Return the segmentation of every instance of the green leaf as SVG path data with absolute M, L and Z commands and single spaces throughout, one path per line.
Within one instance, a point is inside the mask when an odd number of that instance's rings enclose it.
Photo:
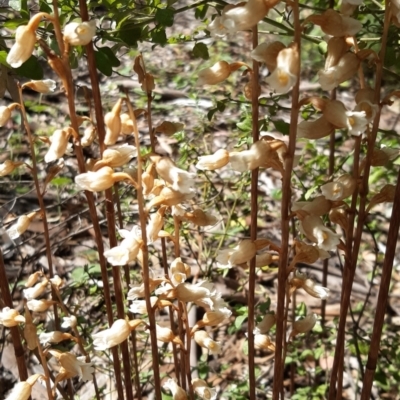
M 39 4 L 40 6 L 40 10 L 41 12 L 52 13 L 53 10 L 52 9 L 47 3 L 45 0 L 40 0 Z
M 157 44 L 164 45 L 167 43 L 167 38 L 166 33 L 164 28 L 160 28 L 153 30 L 151 33 L 152 42 Z
M 31 79 L 35 80 L 39 80 L 43 79 L 43 70 L 38 61 L 36 57 L 32 55 L 29 59 L 18 68 L 15 69 L 15 71 L 18 75 Z
M 72 183 L 72 181 L 70 178 L 66 177 L 57 177 L 51 180 L 51 184 L 55 185 L 56 186 L 61 188 L 66 186 Z
M 10 19 L 4 22 L 3 27 L 15 30 L 18 26 L 27 24 L 28 20 L 27 18 L 19 18 L 17 19 Z
M 206 4 L 199 6 L 195 9 L 195 18 L 198 19 L 202 20 L 203 19 L 206 17 L 206 14 L 208 10 L 208 5 Z
M 162 9 L 158 8 L 155 14 L 155 20 L 158 24 L 163 26 L 170 27 L 173 25 L 174 19 L 174 9 L 172 8 L 168 8 Z
M 197 58 L 201 58 L 205 60 L 209 59 L 209 54 L 207 45 L 203 43 L 197 43 L 194 47 L 192 51 L 194 57 Z
M 97 69 L 105 75 L 107 76 L 111 76 L 112 74 L 112 66 L 107 56 L 104 52 L 99 51 L 95 51 L 95 57 Z
M 276 121 L 272 121 L 277 131 L 283 134 L 284 135 L 289 135 L 290 128 L 290 124 L 282 120 L 278 120 Z
M 242 327 L 243 323 L 247 318 L 248 317 L 247 314 L 245 315 L 241 315 L 237 317 L 236 317 L 234 325 L 235 325 L 236 329 L 238 329 L 238 330 Z
M 129 46 L 137 46 L 137 42 L 141 39 L 142 33 L 142 28 L 134 25 L 133 21 L 127 20 L 122 23 L 117 35 L 115 35 Z
M 0 51 L 0 64 L 1 64 L 7 67 L 10 67 L 8 63 L 6 62 L 7 54 L 9 54 L 5 51 Z
M 98 49 L 99 51 L 104 53 L 108 58 L 110 63 L 111 63 L 112 67 L 117 67 L 121 65 L 120 61 L 116 56 L 114 52 L 111 48 L 107 47 L 102 47 Z
M 87 280 L 88 278 L 88 276 L 84 269 L 85 268 L 79 267 L 73 270 L 71 274 L 71 277 L 75 283 L 81 283 Z
M 304 196 L 306 201 L 310 198 L 313 193 L 318 189 L 318 185 L 316 185 L 314 186 L 307 190 L 307 191 Z

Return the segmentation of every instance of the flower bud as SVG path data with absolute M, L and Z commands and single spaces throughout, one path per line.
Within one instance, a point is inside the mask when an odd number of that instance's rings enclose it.
M 26 322 L 24 317 L 20 315 L 18 311 L 9 307 L 4 307 L 0 313 L 0 324 L 4 325 L 6 327 L 12 327 L 16 326 L 20 323 Z
M 22 85 L 22 89 L 27 87 L 37 92 L 47 94 L 45 93 L 54 92 L 56 88 L 56 82 L 53 80 L 48 79 L 44 80 L 33 80 Z
M 293 325 L 293 330 L 291 336 L 295 336 L 297 334 L 302 333 L 306 333 L 312 330 L 315 325 L 317 321 L 317 315 L 314 313 L 310 313 L 304 318 L 294 322 Z
M 214 85 L 220 83 L 228 78 L 231 73 L 230 64 L 225 61 L 219 61 L 212 66 L 213 67 L 203 69 L 198 72 L 198 76 L 197 85 Z
M 130 135 L 133 133 L 134 129 L 134 124 L 128 113 L 123 113 L 120 115 L 121 125 L 121 133 L 124 135 Z
M 218 149 L 214 154 L 205 156 L 200 156 L 198 162 L 195 167 L 200 170 L 215 170 L 223 167 L 228 164 L 229 160 L 229 154 L 227 150 L 223 149 Z
M 204 380 L 196 378 L 192 379 L 192 383 L 194 392 L 202 399 L 207 400 L 216 400 L 217 396 L 217 391 L 213 388 L 208 387 L 207 383 Z
M 169 379 L 164 383 L 163 388 L 171 391 L 173 400 L 187 400 L 187 396 L 185 391 L 179 386 L 177 384 L 173 379 Z
M 155 168 L 155 164 L 151 162 L 146 169 L 146 171 L 142 174 L 142 178 L 143 194 L 146 196 L 151 192 L 154 186 L 155 176 L 155 172 L 156 172 Z
M 28 400 L 31 395 L 32 388 L 33 386 L 36 382 L 38 378 L 45 379 L 46 379 L 43 375 L 37 374 L 33 374 L 35 375 L 32 375 L 25 381 L 20 382 L 16 384 L 6 399 L 7 400 Z
M 139 320 L 135 320 L 129 321 L 122 319 L 117 319 L 110 328 L 92 335 L 93 340 L 94 338 L 93 344 L 96 350 L 100 351 L 108 349 L 117 345 L 121 343 L 127 339 L 130 334 L 131 330 L 135 329 L 143 321 Z
M 158 125 L 155 129 L 156 132 L 160 132 L 168 136 L 170 136 L 184 129 L 184 125 L 185 124 L 176 122 L 165 121 Z
M 104 120 L 106 127 L 106 133 L 104 141 L 105 146 L 111 145 L 115 144 L 118 139 L 119 135 L 121 131 L 121 119 L 120 117 L 123 99 L 119 99 L 113 108 L 111 112 L 109 112 L 104 116 Z
M 156 212 L 151 215 L 149 223 L 147 227 L 147 234 L 149 242 L 152 243 L 156 241 L 158 239 L 159 235 L 164 223 L 164 215 L 166 210 L 166 206 L 161 206 Z
M 95 19 L 90 21 L 80 22 L 74 22 L 67 24 L 64 28 L 63 37 L 65 42 L 69 43 L 70 45 L 75 46 L 87 45 L 92 40 L 96 33 L 96 23 Z
M 157 340 L 159 340 L 166 343 L 172 342 L 181 346 L 184 347 L 184 346 L 181 340 L 178 336 L 174 335 L 171 329 L 167 327 L 162 327 L 157 324 L 156 325 L 156 330 Z
M 22 162 L 14 162 L 10 160 L 6 160 L 3 164 L 0 164 L 0 177 L 3 177 L 10 174 L 11 173 L 18 167 L 24 163 Z
M 194 339 L 198 345 L 208 350 L 209 350 L 210 354 L 215 355 L 217 355 L 221 353 L 222 349 L 221 344 L 220 342 L 216 342 L 208 335 L 206 331 L 202 330 L 201 330 L 194 332 Z
M 11 65 L 11 67 L 16 68 L 20 67 L 23 63 L 29 59 L 33 52 L 36 41 L 36 31 L 37 25 L 31 26 L 20 25 L 16 30 L 15 37 L 15 42 L 7 56 L 7 63 Z
M 50 139 L 51 145 L 49 149 L 44 158 L 45 162 L 49 163 L 56 160 L 64 155 L 66 151 L 68 146 L 68 142 L 72 132 L 71 129 L 57 129 L 53 134 Z

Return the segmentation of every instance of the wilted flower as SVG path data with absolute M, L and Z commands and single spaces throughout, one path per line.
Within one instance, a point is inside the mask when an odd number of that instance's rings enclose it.
M 55 81 L 50 79 L 45 79 L 47 80 L 33 80 L 23 84 L 21 88 L 25 88 L 27 87 L 37 92 L 46 94 L 44 93 L 54 92 L 56 88 L 56 83 Z
M 92 335 L 93 340 L 93 344 L 96 350 L 101 351 L 108 349 L 117 345 L 121 343 L 127 339 L 131 331 L 135 329 L 143 321 L 139 320 L 135 320 L 129 321 L 122 319 L 117 319 L 110 328 Z
M 341 58 L 337 65 L 324 70 L 320 70 L 318 73 L 319 79 L 320 84 L 322 89 L 328 91 L 332 90 L 342 83 L 352 78 L 356 73 L 360 65 L 360 61 L 355 53 L 347 52 Z
M 297 47 L 293 47 L 285 48 L 278 53 L 277 60 L 277 65 L 270 76 L 266 78 L 266 81 L 270 86 L 276 93 L 287 93 L 293 87 L 297 80 L 299 65 L 298 61 L 299 57 Z
M 203 69 L 198 72 L 198 76 L 197 85 L 212 85 L 217 84 L 223 81 L 228 78 L 231 72 L 230 65 L 225 61 L 219 61 L 211 67 Z
M 304 289 L 307 293 L 313 297 L 323 300 L 327 299 L 329 295 L 329 289 L 325 287 L 319 285 L 313 280 L 309 278 L 304 274 L 296 271 L 294 278 L 291 279 L 289 283 L 292 292 L 298 288 Z
M 214 154 L 205 156 L 200 156 L 198 162 L 195 167 L 198 169 L 203 170 L 215 170 L 221 168 L 229 163 L 229 154 L 227 150 L 223 149 L 218 149 Z
M 4 177 L 4 176 L 8 175 L 14 171 L 14 169 L 15 169 L 21 165 L 23 165 L 23 162 L 14 162 L 10 160 L 6 160 L 3 164 L 0 164 L 0 177 Z
M 142 244 L 141 233 L 135 226 L 131 231 L 125 230 L 118 230 L 119 234 L 122 236 L 123 240 L 120 245 L 112 248 L 104 252 L 104 255 L 109 263 L 114 266 L 121 266 L 126 265 L 130 262 L 135 261 L 137 257 Z
M 20 67 L 23 63 L 29 59 L 33 52 L 36 41 L 36 30 L 43 17 L 49 20 L 54 19 L 49 14 L 45 13 L 39 13 L 32 17 L 29 21 L 27 25 L 21 25 L 16 29 L 15 36 L 15 42 L 7 56 L 6 62 L 14 68 Z
M 311 22 L 315 24 L 320 26 L 323 32 L 329 35 L 337 37 L 349 36 L 353 36 L 357 34 L 362 28 L 362 23 L 354 19 L 340 14 L 332 9 L 327 9 L 323 14 L 319 15 L 312 15 L 307 18 L 305 22 Z
M 210 388 L 205 381 L 201 379 L 195 378 L 196 379 L 192 379 L 192 383 L 194 392 L 202 399 L 205 400 L 216 400 L 217 396 L 217 393 L 215 388 Z
M 328 136 L 335 131 L 335 126 L 330 123 L 324 116 L 322 116 L 316 120 L 310 121 L 301 121 L 297 127 L 297 137 L 300 138 L 312 139 L 314 140 L 322 138 Z
M 4 325 L 6 327 L 12 327 L 16 326 L 20 323 L 26 322 L 24 317 L 20 315 L 18 311 L 9 307 L 4 307 L 0 313 L 0 324 Z
M 345 174 L 341 176 L 336 180 L 328 183 L 324 185 L 320 188 L 323 195 L 327 200 L 338 201 L 345 199 L 353 194 L 357 184 L 356 180 L 350 174 Z
M 331 231 L 329 228 L 325 227 L 320 217 L 313 215 L 309 215 L 302 220 L 300 224 L 300 229 L 305 235 L 308 239 L 315 243 L 317 243 L 318 247 L 324 250 L 329 251 L 335 250 L 337 245 L 340 243 L 340 236 Z
M 216 258 L 217 262 L 220 262 L 219 268 L 230 268 L 235 265 L 240 265 L 245 263 L 250 260 L 255 256 L 256 252 L 256 245 L 250 240 L 243 240 L 236 247 L 232 249 L 228 249 L 220 250 Z
M 90 21 L 80 22 L 73 22 L 66 25 L 63 32 L 64 36 L 64 40 L 71 45 L 74 46 L 86 45 L 92 40 L 96 33 L 96 23 L 95 19 Z
M 194 333 L 194 339 L 198 345 L 209 350 L 210 354 L 216 355 L 220 354 L 222 350 L 221 343 L 215 341 L 208 335 L 206 331 L 202 330 L 199 330 Z
M 43 380 L 47 379 L 42 375 L 38 374 L 33 374 L 35 375 L 32 375 L 25 381 L 20 382 L 16 384 L 10 393 L 7 397 L 6 400 L 28 400 L 31 395 L 32 388 L 33 386 L 36 382 L 38 378 L 45 379 Z
M 219 220 L 216 216 L 208 212 L 204 212 L 204 211 L 198 208 L 197 208 L 191 212 L 184 212 L 182 216 L 183 219 L 189 221 L 195 225 L 204 227 L 205 226 L 215 225 Z
M 173 399 L 174 400 L 187 400 L 187 396 L 185 391 L 172 379 L 169 379 L 164 383 L 163 388 L 171 391 Z
M 366 209 L 367 214 L 375 205 L 385 202 L 394 202 L 395 198 L 396 188 L 395 186 L 390 184 L 386 184 L 379 192 L 372 197 Z

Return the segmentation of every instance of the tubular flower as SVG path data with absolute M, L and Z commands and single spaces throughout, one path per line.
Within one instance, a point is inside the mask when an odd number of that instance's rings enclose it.
M 266 64 L 266 66 L 270 72 L 274 71 L 277 67 L 277 62 L 278 54 L 287 47 L 283 43 L 278 41 L 272 42 L 266 42 L 258 45 L 251 53 L 251 57 L 255 60 Z
M 214 310 L 215 311 L 207 311 L 203 316 L 202 320 L 198 321 L 194 327 L 193 326 L 192 332 L 195 332 L 199 327 L 210 326 L 216 326 L 223 322 L 225 319 L 229 318 L 232 314 L 231 310 L 230 310 L 226 307 L 222 307 L 222 308 Z
M 293 87 L 297 80 L 299 63 L 298 62 L 299 56 L 298 52 L 297 47 L 290 47 L 282 50 L 278 53 L 277 60 L 277 67 L 273 70 L 271 75 L 265 79 L 270 86 L 276 93 L 287 93 Z
M 178 285 L 185 282 L 187 280 L 186 279 L 190 277 L 190 268 L 187 264 L 183 263 L 180 257 L 177 257 L 171 264 L 169 274 L 170 272 L 171 281 L 173 285 Z
M 43 272 L 41 271 L 37 271 L 29 276 L 25 284 L 25 286 L 26 288 L 31 287 L 36 284 L 39 278 L 43 276 Z
M 369 88 L 363 88 L 358 91 L 355 97 L 356 106 L 354 111 L 365 111 L 365 118 L 367 119 L 368 123 L 372 122 L 376 114 L 379 110 L 379 106 L 375 102 L 375 94 L 373 89 Z
M 56 88 L 56 82 L 53 80 L 48 79 L 44 80 L 33 80 L 22 85 L 22 89 L 27 87 L 37 92 L 45 94 L 50 92 L 54 92 Z
M 360 65 L 360 61 L 354 53 L 348 52 L 342 56 L 337 65 L 324 70 L 320 70 L 318 73 L 319 79 L 320 84 L 322 89 L 328 91 L 332 90 L 338 86 L 342 83 L 352 78 L 356 73 Z
M 32 388 L 33 386 L 36 382 L 38 378 L 45 379 L 46 379 L 43 375 L 37 374 L 33 374 L 35 375 L 32 375 L 25 381 L 20 382 L 16 384 L 10 393 L 7 397 L 6 400 L 28 400 L 31 395 Z
M 51 145 L 49 149 L 44 158 L 45 162 L 49 163 L 63 157 L 63 156 L 67 150 L 68 144 L 69 139 L 72 133 L 72 129 L 57 129 L 53 134 L 50 139 Z
M 313 215 L 304 217 L 300 224 L 300 229 L 305 235 L 308 239 L 317 244 L 320 249 L 327 251 L 331 251 L 336 249 L 336 247 L 340 242 L 340 236 L 331 231 L 331 230 L 323 225 L 321 218 Z
M 328 40 L 327 47 L 327 56 L 325 62 L 325 71 L 332 67 L 336 66 L 349 49 L 349 46 L 344 37 L 333 37 Z
M 94 169 L 95 171 L 104 166 L 107 166 L 113 168 L 121 167 L 128 163 L 131 159 L 137 155 L 137 150 L 135 146 L 129 145 L 123 145 L 115 148 L 109 148 L 103 151 L 102 159 L 95 164 Z
M 258 333 L 254 335 L 254 345 L 256 349 L 264 350 L 275 351 L 275 346 L 271 341 L 271 340 L 269 336 L 265 334 L 260 334 Z
M 157 339 L 165 343 L 167 343 L 174 342 L 172 343 L 178 344 L 183 347 L 184 346 L 181 340 L 178 336 L 174 335 L 173 331 L 170 328 L 166 327 L 161 327 L 160 325 L 156 324 L 156 331 Z
M 156 207 L 161 205 L 170 206 L 174 206 L 182 203 L 190 199 L 195 195 L 194 191 L 184 193 L 177 191 L 170 187 L 163 187 L 157 196 L 152 199 L 148 204 L 147 208 L 149 211 L 152 207 Z
M 3 164 L 0 164 L 0 177 L 3 177 L 10 174 L 11 173 L 18 167 L 24 163 L 22 162 L 14 162 L 10 160 L 6 160 Z
M 205 156 L 200 156 L 198 162 L 195 167 L 200 170 L 215 170 L 223 167 L 229 163 L 229 154 L 227 150 L 223 149 L 218 149 L 214 154 Z
M 57 303 L 56 301 L 50 300 L 43 300 L 45 299 L 39 300 L 34 299 L 27 301 L 27 306 L 29 310 L 36 312 L 44 312 L 48 310 L 51 306 Z
M 92 335 L 93 340 L 94 339 L 93 343 L 95 350 L 102 351 L 108 349 L 117 345 L 121 343 L 127 339 L 131 331 L 135 329 L 143 321 L 139 320 L 133 320 L 129 321 L 122 319 L 117 319 L 110 328 Z
M 193 389 L 194 391 L 201 399 L 206 400 L 216 400 L 217 398 L 217 394 L 216 389 L 212 388 L 209 387 L 205 381 L 201 379 L 196 378 L 192 380 Z
M 313 297 L 323 300 L 327 299 L 329 295 L 329 289 L 320 285 L 316 284 L 314 280 L 307 278 L 306 274 L 301 273 L 296 271 L 294 278 L 290 280 L 289 284 L 291 288 L 290 290 L 292 294 L 297 288 L 303 288 L 307 293 Z
M 155 167 L 158 174 L 162 179 L 171 185 L 172 189 L 183 194 L 190 193 L 193 191 L 192 186 L 196 175 L 183 170 L 177 167 L 170 158 L 166 157 L 155 156 L 151 156 L 151 161 L 155 163 Z
M 109 263 L 114 266 L 121 266 L 126 265 L 131 262 L 135 261 L 137 257 L 142 244 L 141 232 L 134 227 L 131 231 L 125 230 L 119 230 L 119 233 L 123 239 L 120 245 L 110 249 L 104 252 L 104 255 Z
M 323 195 L 327 200 L 338 201 L 345 199 L 353 194 L 356 187 L 357 182 L 352 176 L 348 174 L 344 174 L 334 181 L 321 186 L 321 191 Z
M 48 279 L 45 278 L 43 281 L 38 283 L 34 286 L 23 290 L 24 297 L 29 301 L 41 296 L 47 289 L 47 286 L 49 282 Z
M 229 163 L 233 170 L 240 172 L 243 172 L 257 168 L 264 164 L 267 153 L 271 153 L 271 149 L 269 143 L 265 140 L 259 140 L 251 145 L 250 149 L 239 152 L 229 152 Z
M 4 307 L 0 313 L 0 324 L 1 324 L 8 328 L 16 326 L 20 323 L 24 323 L 25 322 L 25 318 L 24 317 L 20 315 L 18 311 L 9 307 Z
M 148 314 L 148 312 L 145 300 L 135 300 L 131 302 L 129 309 L 133 314 Z M 150 299 L 151 306 L 152 308 L 156 305 L 158 301 L 158 297 L 154 296 L 151 296 Z
M 323 112 L 323 116 L 332 124 L 336 127 L 348 129 L 349 134 L 356 136 L 358 136 L 365 132 L 368 122 L 365 117 L 366 115 L 364 111 L 347 111 L 345 107 L 342 102 L 336 100 L 332 100 L 327 102 L 324 108 Z
M 208 287 L 202 286 L 203 282 L 199 282 L 195 284 L 186 283 L 182 283 L 176 286 L 175 291 L 175 295 L 177 299 L 183 302 L 195 302 L 200 301 L 204 302 L 212 296 L 212 293 Z M 214 304 L 210 299 L 210 305 Z
M 229 77 L 231 73 L 231 69 L 229 64 L 225 61 L 219 61 L 211 67 L 203 69 L 198 72 L 198 76 L 197 85 L 214 85 L 224 81 Z
M 220 263 L 219 268 L 230 268 L 236 265 L 240 265 L 245 263 L 250 260 L 255 256 L 256 252 L 256 246 L 254 242 L 250 240 L 243 240 L 239 245 L 232 249 L 228 249 L 220 250 L 217 256 L 216 260 Z
M 300 201 L 294 202 L 291 208 L 293 212 L 300 210 L 302 210 L 314 215 L 319 216 L 324 215 L 329 212 L 332 206 L 331 201 L 327 199 L 324 195 L 315 198 L 310 201 Z
M 321 15 L 312 15 L 307 18 L 306 21 L 314 23 L 315 25 L 319 25 L 324 33 L 335 37 L 352 36 L 356 35 L 362 28 L 362 23 L 354 19 L 340 14 L 332 9 L 329 9 Z
M 158 238 L 164 223 L 164 215 L 166 210 L 166 206 L 161 206 L 156 212 L 152 214 L 146 230 L 149 243 L 151 243 L 155 242 Z
M 185 391 L 172 379 L 169 379 L 164 383 L 163 388 L 168 390 L 171 391 L 173 400 L 187 400 L 187 396 Z
M 4 126 L 7 122 L 11 116 L 11 111 L 10 107 L 4 106 L 0 106 L 0 127 Z
M 221 343 L 219 342 L 214 341 L 207 333 L 207 332 L 203 330 L 199 330 L 194 333 L 194 339 L 198 345 L 205 349 L 209 350 L 210 354 L 216 355 L 220 354 L 222 350 Z
M 216 17 L 209 26 L 208 28 L 211 34 L 211 36 L 222 37 L 229 33 L 250 29 L 266 16 L 268 10 L 278 3 L 279 1 L 274 0 L 270 1 L 258 0 L 250 0 L 246 3 L 241 3 L 236 6 L 229 5 L 225 7 L 220 17 Z
M 15 38 L 15 42 L 7 56 L 6 62 L 14 68 L 20 67 L 23 63 L 29 59 L 33 52 L 36 41 L 36 31 L 42 18 L 44 17 L 49 20 L 53 19 L 49 14 L 45 13 L 39 13 L 30 19 L 27 25 L 21 25 L 16 29 Z
M 64 41 L 68 43 L 73 46 L 87 45 L 93 38 L 96 33 L 96 23 L 95 19 L 90 21 L 80 22 L 74 22 L 67 24 L 64 28 Z
M 335 131 L 335 126 L 330 123 L 323 115 L 321 117 L 313 121 L 301 121 L 297 128 L 297 137 L 300 138 L 312 139 L 313 140 L 320 139 L 328 136 Z
M 68 340 L 72 340 L 77 341 L 77 338 L 68 333 L 63 332 L 59 331 L 52 331 L 52 332 L 45 333 L 47 332 L 42 332 L 39 336 L 40 344 L 41 342 L 44 346 L 50 343 L 54 343 L 56 344 L 62 342 L 60 341 Z

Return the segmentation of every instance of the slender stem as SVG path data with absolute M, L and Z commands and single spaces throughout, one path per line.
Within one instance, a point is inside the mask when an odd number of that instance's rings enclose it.
M 27 369 L 24 356 L 24 350 L 19 332 L 19 330 L 17 326 L 9 328 L 11 335 L 14 351 L 16 358 L 19 377 L 21 381 L 26 381 L 28 377 Z M 0 249 L 0 288 L 2 296 L 5 306 L 13 308 L 12 298 L 8 281 L 6 273 L 2 250 Z
M 276 334 L 276 343 L 273 390 L 273 400 L 279 400 L 281 391 L 283 386 L 283 379 L 284 363 L 283 354 L 285 350 L 285 333 L 284 329 L 285 323 L 284 319 L 288 261 L 289 251 L 290 221 L 291 180 L 297 132 L 299 104 L 298 106 L 300 78 L 301 40 L 301 31 L 299 17 L 299 4 L 298 0 L 293 0 L 292 5 L 294 24 L 294 45 L 297 46 L 298 54 L 298 67 L 299 75 L 292 92 L 292 107 L 290 119 L 290 124 L 289 141 L 287 153 L 285 160 L 285 167 L 282 185 L 281 224 L 282 233 L 281 252 L 278 274 L 277 311 Z
M 249 349 L 248 353 L 249 375 L 249 399 L 256 400 L 256 388 L 255 365 L 254 355 L 255 355 L 254 335 L 255 307 L 255 294 L 256 272 L 256 258 L 255 256 L 250 260 L 249 273 L 248 313 L 248 343 Z M 259 89 L 259 63 L 254 60 L 252 67 L 253 71 L 252 76 L 252 136 L 253 144 L 259 140 L 259 129 L 258 125 L 259 113 L 258 99 Z M 258 198 L 258 168 L 251 171 L 251 218 L 250 237 L 253 242 L 257 239 Z M 257 25 L 252 28 L 252 48 L 255 49 L 258 45 L 258 29 Z

